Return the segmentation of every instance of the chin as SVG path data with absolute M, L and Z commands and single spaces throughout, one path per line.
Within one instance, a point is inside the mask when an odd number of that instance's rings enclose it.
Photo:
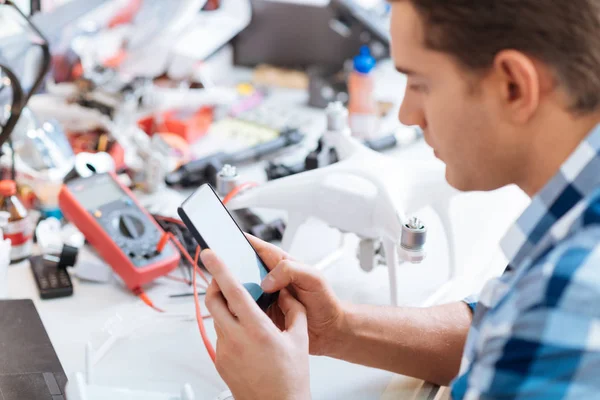
M 462 192 L 483 191 L 492 191 L 498 189 L 507 185 L 509 183 L 500 184 L 492 179 L 480 178 L 475 180 L 473 174 L 454 174 L 446 167 L 446 179 L 450 186 Z

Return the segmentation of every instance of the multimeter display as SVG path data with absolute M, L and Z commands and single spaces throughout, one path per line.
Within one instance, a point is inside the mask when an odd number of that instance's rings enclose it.
M 80 186 L 82 190 L 74 190 L 73 193 L 76 199 L 88 210 L 92 212 L 105 205 L 121 199 L 126 196 L 123 190 L 114 181 L 109 175 L 105 175 L 100 178 L 95 180 L 93 185 Z
M 122 279 L 130 289 L 135 289 L 169 272 L 179 264 L 180 256 L 174 245 L 170 244 L 159 252 L 157 245 L 165 233 L 155 220 L 137 202 L 132 192 L 118 182 L 114 174 L 97 174 L 90 177 L 73 180 L 63 186 L 59 195 L 59 205 L 62 212 L 84 235 L 87 240 Z

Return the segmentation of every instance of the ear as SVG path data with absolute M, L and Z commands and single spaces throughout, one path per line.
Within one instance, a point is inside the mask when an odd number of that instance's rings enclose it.
M 504 50 L 497 54 L 494 61 L 494 72 L 498 79 L 501 98 L 502 103 L 509 117 L 517 123 L 525 123 L 531 118 L 537 109 L 540 102 L 541 86 L 540 76 L 534 62 L 531 58 L 520 52 L 513 50 Z

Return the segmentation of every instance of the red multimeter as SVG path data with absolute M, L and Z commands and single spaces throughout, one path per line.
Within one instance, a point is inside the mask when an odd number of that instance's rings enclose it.
M 123 280 L 127 287 L 133 290 L 166 274 L 178 266 L 180 259 L 180 253 L 170 241 L 161 252 L 157 252 L 157 244 L 165 233 L 158 224 L 136 200 L 132 192 L 120 183 L 113 173 L 91 175 L 92 177 L 75 179 L 62 186 L 59 195 L 59 206 L 65 217 L 75 225 L 99 254 Z

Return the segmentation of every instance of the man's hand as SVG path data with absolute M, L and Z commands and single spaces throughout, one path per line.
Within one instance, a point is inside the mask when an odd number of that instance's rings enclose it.
M 213 317 L 218 339 L 216 351 L 216 369 L 227 384 L 236 400 L 260 400 L 264 399 L 303 400 L 310 399 L 307 323 L 306 310 L 286 289 L 281 291 L 277 305 L 283 316 L 283 326 L 279 329 L 258 306 L 250 295 L 211 250 L 204 250 L 201 254 L 202 261 L 214 278 L 206 294 L 206 304 Z
M 292 260 L 289 255 L 279 248 L 271 244 L 262 241 L 252 236 L 246 235 L 259 255 L 271 271 L 267 277 L 263 280 L 262 287 L 265 292 L 272 293 L 285 288 L 305 307 L 307 313 L 310 353 L 314 355 L 329 355 L 335 347 L 340 345 L 341 338 L 339 334 L 342 327 L 344 312 L 341 304 L 323 276 L 314 268 Z M 274 306 L 269 311 L 269 315 L 279 328 L 284 329 L 284 311 Z

